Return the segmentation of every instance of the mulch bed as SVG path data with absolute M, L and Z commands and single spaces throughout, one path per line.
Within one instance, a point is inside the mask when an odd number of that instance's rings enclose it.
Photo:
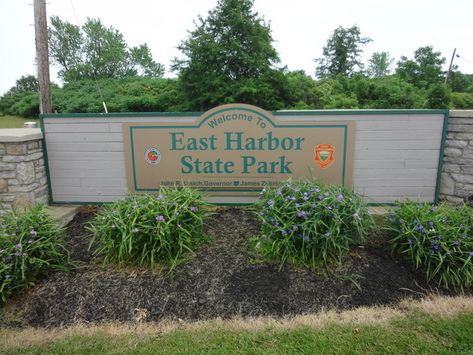
M 226 318 L 237 316 L 275 316 L 280 317 L 317 312 L 324 308 L 341 310 L 361 306 L 384 305 L 396 303 L 404 297 L 419 298 L 437 290 L 429 290 L 424 277 L 409 266 L 392 258 L 382 247 L 382 243 L 373 242 L 356 248 L 346 258 L 342 266 L 337 267 L 330 276 L 307 269 L 287 265 L 282 267 L 277 263 L 258 262 L 248 249 L 248 239 L 258 233 L 259 224 L 251 212 L 242 209 L 230 208 L 217 211 L 206 223 L 206 230 L 212 240 L 202 245 L 188 262 L 178 266 L 171 278 L 166 272 L 152 273 L 144 269 L 104 266 L 94 261 L 87 249 L 91 234 L 84 228 L 84 223 L 91 217 L 90 213 L 82 212 L 68 225 L 67 240 L 72 259 L 81 262 L 81 267 L 69 273 L 58 272 L 41 281 L 24 295 L 12 301 L 16 316 L 11 319 L 11 309 L 0 311 L 0 323 L 9 326 L 65 326 L 76 322 L 91 323 L 110 321 L 157 321 L 163 319 L 201 320 L 219 317 Z M 375 234 L 371 240 L 380 240 Z

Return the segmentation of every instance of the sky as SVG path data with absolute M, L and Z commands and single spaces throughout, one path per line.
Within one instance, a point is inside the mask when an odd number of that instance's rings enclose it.
M 314 75 L 316 65 L 313 59 L 321 57 L 323 48 L 327 40 L 337 27 L 350 27 L 356 24 L 360 28 L 362 36 L 368 37 L 374 40 L 364 47 L 363 57 L 366 62 L 373 52 L 387 51 L 397 62 L 402 55 L 412 58 L 415 50 L 420 47 L 430 45 L 447 59 L 446 70 L 455 47 L 459 56 L 454 62 L 463 73 L 473 73 L 473 0 L 331 0 L 327 1 L 307 0 L 254 0 L 254 9 L 270 24 L 275 47 L 279 54 L 281 61 L 290 70 L 303 70 L 310 75 Z M 151 49 L 155 60 L 165 65 L 167 78 L 176 75 L 168 70 L 173 58 L 180 55 L 177 45 L 185 39 L 193 28 L 198 15 L 206 16 L 208 11 L 215 7 L 218 0 L 47 0 L 47 16 L 55 15 L 76 25 L 82 25 L 88 18 L 100 18 L 107 27 L 112 26 L 121 32 L 129 46 L 147 43 Z M 33 0 L 0 0 L 0 94 L 5 93 L 23 75 L 36 74 L 35 55 Z M 57 75 L 58 68 L 51 65 L 51 79 L 61 85 Z

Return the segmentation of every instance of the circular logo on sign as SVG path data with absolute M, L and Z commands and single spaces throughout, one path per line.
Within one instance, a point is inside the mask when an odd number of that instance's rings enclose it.
M 159 163 L 161 159 L 161 153 L 157 148 L 151 147 L 147 149 L 146 150 L 144 154 L 146 162 L 153 165 L 159 164 Z

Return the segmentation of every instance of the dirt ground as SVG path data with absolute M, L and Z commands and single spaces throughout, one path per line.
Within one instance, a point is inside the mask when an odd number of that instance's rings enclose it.
M 263 263 L 250 254 L 248 247 L 248 239 L 258 233 L 259 225 L 252 213 L 243 209 L 230 208 L 217 211 L 206 223 L 206 232 L 212 239 L 199 247 L 195 255 L 186 263 L 179 265 L 171 278 L 166 272 L 152 273 L 143 269 L 104 266 L 93 260 L 87 248 L 91 236 L 83 226 L 91 215 L 84 212 L 78 215 L 68 226 L 66 239 L 73 260 L 80 262 L 81 267 L 69 273 L 56 273 L 41 281 L 33 288 L 0 310 L 0 324 L 7 326 L 64 326 L 76 323 L 94 323 L 116 321 L 201 320 L 219 318 L 263 316 L 273 316 L 280 317 L 311 313 L 326 309 L 340 310 L 363 306 L 395 304 L 404 298 L 420 298 L 430 293 L 444 293 L 428 287 L 423 276 L 407 265 L 392 258 L 389 253 L 381 247 L 378 236 L 373 235 L 370 242 L 355 248 L 345 259 L 342 266 L 334 269 L 329 275 L 291 266 L 280 267 L 278 263 Z

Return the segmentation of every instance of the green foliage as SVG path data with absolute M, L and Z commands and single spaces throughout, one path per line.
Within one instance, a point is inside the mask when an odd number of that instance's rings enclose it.
M 197 28 L 190 32 L 189 37 L 178 46 L 185 58 L 175 60 L 173 69 L 178 72 L 185 98 L 190 103 L 190 109 L 203 111 L 220 104 L 235 102 L 243 102 L 260 106 L 267 109 L 278 109 L 284 107 L 285 77 L 281 71 L 274 68 L 279 59 L 276 51 L 272 45 L 272 39 L 269 26 L 252 11 L 253 0 L 219 0 L 215 8 L 209 12 L 207 18 L 198 18 Z
M 391 238 L 390 242 L 393 251 L 424 271 L 429 281 L 435 280 L 439 285 L 446 288 L 469 287 L 473 285 L 473 210 L 469 206 L 454 207 L 444 204 L 437 206 L 432 206 L 428 204 L 407 201 L 398 204 L 398 208 L 390 212 L 389 217 L 386 222 L 386 228 Z
M 56 16 L 52 16 L 49 32 L 49 46 L 51 59 L 60 66 L 59 76 L 66 81 L 99 78 L 119 78 L 139 75 L 156 78 L 162 76 L 164 72 L 164 66 L 154 61 L 149 47 L 145 44 L 129 48 L 120 32 L 112 27 L 106 28 L 99 19 L 88 19 L 82 27 L 77 26 L 62 20 Z
M 289 180 L 278 188 L 262 190 L 260 201 L 256 205 L 261 223 L 261 235 L 256 238 L 256 249 L 266 256 L 278 259 L 283 263 L 290 262 L 314 267 L 326 264 L 335 260 L 340 260 L 354 242 L 366 236 L 373 225 L 373 221 L 364 202 L 356 193 L 349 191 L 342 187 L 324 185 L 314 181 L 301 181 L 293 182 Z
M 75 81 L 65 84 L 62 89 L 53 89 L 53 105 L 55 110 L 62 113 L 72 113 L 103 112 L 102 99 L 106 102 L 109 112 L 166 112 L 183 111 L 187 110 L 183 96 L 179 88 L 179 82 L 175 79 L 157 79 L 138 77 L 118 79 L 87 80 Z
M 430 87 L 427 93 L 426 108 L 437 109 L 445 109 L 449 107 L 452 99 L 450 89 L 446 85 L 442 84 L 435 84 Z
M 363 71 L 364 66 L 360 58 L 363 51 L 361 47 L 372 40 L 367 37 L 361 37 L 361 33 L 359 27 L 355 25 L 349 28 L 337 27 L 327 42 L 323 49 L 323 57 L 315 60 L 318 65 L 316 69 L 316 75 L 321 78 L 326 77 L 333 77 L 339 75 L 350 76 Z
M 378 78 L 385 77 L 390 74 L 391 70 L 391 66 L 394 60 L 394 59 L 390 58 L 390 54 L 387 52 L 374 52 L 369 60 L 368 64 L 367 73 L 370 77 L 374 78 Z
M 441 52 L 434 52 L 432 45 L 431 46 L 421 47 L 416 50 L 414 54 L 414 59 L 406 59 L 408 58 L 402 55 L 401 59 L 397 64 L 396 73 L 403 79 L 421 89 L 425 89 L 434 84 L 442 82 L 443 78 L 443 73 L 442 66 L 445 62 L 445 58 L 441 56 Z
M 460 72 L 456 70 L 454 70 L 450 73 L 447 84 L 453 92 L 464 92 L 473 93 L 473 74 L 465 74 Z
M 452 93 L 452 104 L 453 108 L 458 109 L 473 109 L 473 93 L 459 93 L 456 92 Z
M 114 262 L 130 264 L 148 265 L 153 269 L 158 264 L 168 264 L 173 269 L 182 259 L 184 253 L 188 252 L 192 253 L 195 246 L 204 239 L 203 228 L 203 222 L 206 214 L 202 195 L 197 191 L 187 187 L 181 188 L 161 188 L 157 196 L 147 195 L 131 196 L 114 203 L 103 206 L 97 215 L 90 223 L 88 227 L 94 235 L 91 245 L 96 238 L 100 246 L 94 251 L 95 255 L 103 255 L 105 262 Z
M 63 231 L 45 211 L 43 205 L 38 205 L 21 214 L 13 213 L 0 217 L 0 298 L 4 303 L 13 293 L 33 285 L 37 278 L 52 271 L 68 269 L 66 265 L 68 256 L 67 252 L 63 245 L 62 238 Z

